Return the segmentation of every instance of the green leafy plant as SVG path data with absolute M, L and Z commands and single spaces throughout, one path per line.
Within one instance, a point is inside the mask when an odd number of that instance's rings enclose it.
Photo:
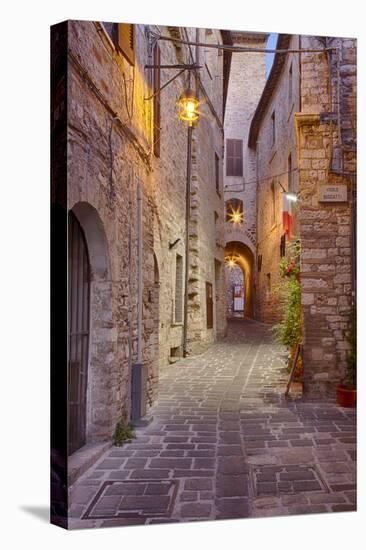
M 113 441 L 115 446 L 122 446 L 125 442 L 129 441 L 135 437 L 135 435 L 132 424 L 128 423 L 122 418 L 117 422 L 113 437 Z
M 346 373 L 345 384 L 348 389 L 356 389 L 357 385 L 357 318 L 356 309 L 354 306 L 350 315 L 350 328 L 347 334 L 347 340 L 350 344 L 351 348 L 347 355 L 347 368 Z
M 300 270 L 300 240 L 289 244 L 286 258 L 282 258 L 279 266 L 281 278 L 281 282 L 278 289 L 283 303 L 283 314 L 282 321 L 272 328 L 277 342 L 287 347 L 290 351 L 289 360 L 290 365 L 297 345 L 301 343 L 302 337 L 302 319 L 301 296 L 301 286 L 298 277 Z
M 278 342 L 290 348 L 294 347 L 301 342 L 302 334 L 301 305 L 301 289 L 300 282 L 295 278 L 288 278 L 281 286 L 280 290 L 283 300 L 283 318 L 281 322 L 273 327 L 273 331 Z

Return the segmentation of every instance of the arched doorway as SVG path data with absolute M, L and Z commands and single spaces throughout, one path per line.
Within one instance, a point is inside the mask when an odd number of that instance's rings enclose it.
M 226 275 L 226 280 L 228 292 L 231 292 L 232 306 L 232 312 L 236 310 L 240 313 L 240 302 L 243 301 L 243 317 L 252 318 L 254 314 L 254 285 L 253 283 L 254 257 L 253 253 L 247 245 L 238 241 L 231 241 L 226 244 L 225 251 Z M 230 284 L 233 287 L 230 289 Z
M 116 333 L 113 320 L 112 282 L 107 240 L 103 222 L 96 208 L 86 202 L 77 202 L 69 212 L 69 326 L 69 377 L 68 381 L 69 401 L 69 426 L 68 437 L 69 455 L 85 444 L 108 440 L 112 435 L 117 417 L 121 415 L 121 380 L 119 374 L 122 357 L 117 357 Z M 78 327 L 78 336 L 74 335 L 74 327 Z M 118 382 L 114 385 L 110 384 L 112 379 Z M 72 365 L 74 361 L 80 365 Z
M 86 441 L 86 411 L 89 341 L 90 313 L 90 268 L 88 251 L 84 233 L 76 216 L 70 210 L 68 220 L 68 319 L 69 343 L 68 366 L 68 455 L 84 445 Z

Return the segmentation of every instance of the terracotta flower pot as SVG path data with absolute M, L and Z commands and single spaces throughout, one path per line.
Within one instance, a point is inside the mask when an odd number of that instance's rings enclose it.
M 357 393 L 357 389 L 350 389 L 345 386 L 345 385 L 342 384 L 337 387 L 337 404 L 342 407 L 344 407 L 351 408 L 356 406 Z

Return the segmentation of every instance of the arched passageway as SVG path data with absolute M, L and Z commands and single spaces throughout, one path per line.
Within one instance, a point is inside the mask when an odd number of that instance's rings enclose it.
M 231 241 L 226 244 L 225 251 L 226 277 L 226 283 L 228 295 L 228 316 L 241 316 L 251 318 L 254 316 L 254 255 L 248 246 L 238 241 Z

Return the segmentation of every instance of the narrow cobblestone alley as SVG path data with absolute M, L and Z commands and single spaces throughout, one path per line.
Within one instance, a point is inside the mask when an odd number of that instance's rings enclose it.
M 161 375 L 159 399 L 151 412 L 153 420 L 148 426 L 136 430 L 136 439 L 120 448 L 113 447 L 70 488 L 70 527 L 74 528 L 269 516 L 354 510 L 356 506 L 355 454 L 356 440 L 355 411 L 339 408 L 332 404 L 303 403 L 300 399 L 286 401 L 283 396 L 287 375 L 283 360 L 283 348 L 272 343 L 270 330 L 259 322 L 238 320 L 230 323 L 228 337 L 213 346 L 201 356 L 186 359 L 164 369 Z

